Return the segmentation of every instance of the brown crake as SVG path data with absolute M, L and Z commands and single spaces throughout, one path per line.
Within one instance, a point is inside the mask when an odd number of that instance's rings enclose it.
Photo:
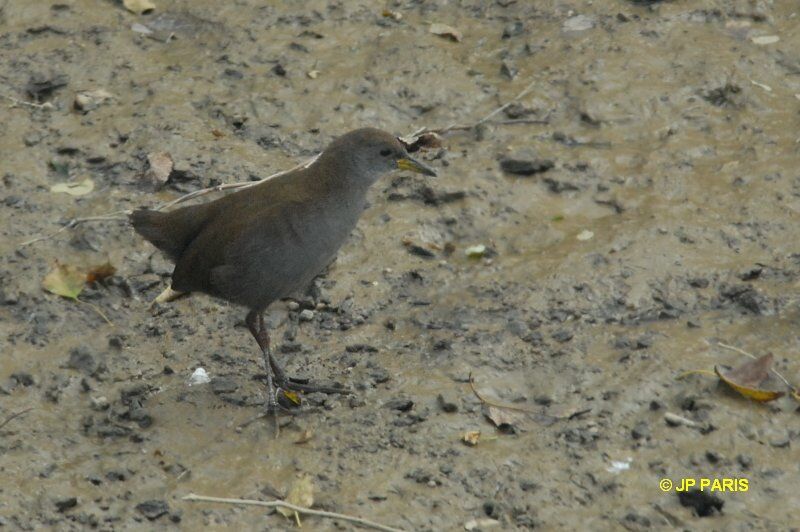
M 309 167 L 290 172 L 207 203 L 180 208 L 168 213 L 143 209 L 132 212 L 131 222 L 137 232 L 166 254 L 176 264 L 172 276 L 172 289 L 181 292 L 201 292 L 247 308 L 246 324 L 261 348 L 267 375 L 267 409 L 275 412 L 279 390 L 340 392 L 345 389 L 318 386 L 287 377 L 271 352 L 269 337 L 263 318 L 263 311 L 274 301 L 289 296 L 308 285 L 330 262 L 355 226 L 364 208 L 368 188 L 384 174 L 399 168 L 435 176 L 432 169 L 410 157 L 402 143 L 389 133 L 373 128 L 364 128 L 352 131 L 334 140 Z

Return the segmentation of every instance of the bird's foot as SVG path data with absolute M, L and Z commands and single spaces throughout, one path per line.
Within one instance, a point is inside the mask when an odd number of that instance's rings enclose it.
M 276 378 L 276 383 L 281 391 L 285 394 L 290 394 L 293 392 L 314 393 L 337 394 L 347 394 L 352 393 L 350 389 L 340 385 L 328 386 L 312 383 L 307 379 L 293 378 L 282 375 Z

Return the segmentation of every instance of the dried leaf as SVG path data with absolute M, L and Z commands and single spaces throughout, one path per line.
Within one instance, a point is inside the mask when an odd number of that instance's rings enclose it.
M 482 518 L 480 519 L 474 519 L 467 521 L 464 525 L 464 529 L 467 531 L 478 530 L 482 531 L 493 527 L 501 526 L 503 524 L 498 520 L 490 518 Z
M 103 280 L 115 274 L 117 269 L 109 262 L 106 263 L 93 266 L 90 268 L 86 275 L 86 282 L 91 283 Z
M 479 442 L 481 435 L 481 431 L 466 431 L 462 436 L 462 441 L 467 445 L 472 446 L 476 446 Z
M 471 246 L 465 249 L 465 253 L 468 258 L 479 258 L 483 257 L 486 253 L 487 249 L 485 245 L 479 244 L 480 245 Z
M 57 262 L 53 270 L 48 273 L 42 281 L 42 285 L 44 289 L 54 294 L 71 299 L 76 299 L 85 285 L 86 279 L 86 274 L 75 267 L 62 264 Z
M 166 152 L 154 152 L 148 154 L 147 159 L 150 167 L 144 176 L 155 185 L 160 186 L 164 184 L 168 181 L 169 177 L 173 170 L 174 164 L 170 154 Z
M 123 4 L 126 9 L 136 14 L 140 15 L 146 13 L 155 9 L 156 7 L 154 3 L 150 0 L 123 0 Z
M 768 354 L 754 360 L 750 360 L 734 369 L 727 369 L 715 366 L 715 372 L 720 379 L 736 391 L 746 397 L 758 402 L 766 402 L 774 400 L 784 395 L 784 392 L 771 390 L 763 387 L 769 378 L 769 374 L 773 361 L 773 354 Z
M 516 433 L 525 417 L 522 413 L 495 406 L 484 404 L 483 410 L 484 416 L 488 418 L 501 432 Z
M 384 9 L 382 12 L 382 16 L 386 18 L 391 18 L 395 20 L 396 21 L 400 21 L 403 17 L 402 13 L 388 9 Z
M 103 89 L 97 89 L 93 90 L 81 91 L 76 94 L 73 104 L 75 109 L 82 111 L 88 111 L 94 109 L 107 100 L 111 99 L 114 95 Z
M 760 45 L 764 45 L 773 44 L 780 41 L 780 37 L 776 35 L 768 35 L 766 36 L 762 36 L 752 37 L 751 39 L 754 44 Z
M 416 135 L 409 135 L 405 137 L 398 137 L 398 140 L 405 146 L 407 151 L 411 153 L 418 151 L 421 149 L 436 148 L 441 148 L 443 145 L 443 141 L 441 136 L 434 132 L 427 132 Z
M 56 184 L 51 187 L 50 191 L 56 193 L 66 193 L 73 196 L 80 196 L 88 194 L 94 189 L 94 183 L 91 179 L 87 178 L 80 182 L 65 182 Z
M 438 36 L 444 37 L 456 42 L 461 42 L 462 38 L 462 33 L 458 30 L 448 25 L 443 24 L 439 23 L 433 23 L 430 25 L 429 32 Z
M 297 478 L 290 489 L 284 501 L 295 505 L 309 508 L 313 505 L 314 499 L 314 486 L 310 476 L 304 474 Z M 277 511 L 286 517 L 294 517 L 298 525 L 301 526 L 299 514 L 293 510 L 281 507 L 277 507 Z

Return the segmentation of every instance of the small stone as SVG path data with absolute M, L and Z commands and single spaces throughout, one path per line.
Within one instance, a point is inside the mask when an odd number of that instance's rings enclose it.
M 370 377 L 371 377 L 374 383 L 379 384 L 387 382 L 391 379 L 390 373 L 384 368 L 376 368 L 370 373 Z
M 565 329 L 562 329 L 557 331 L 552 334 L 552 338 L 560 343 L 564 343 L 569 341 L 574 337 L 573 332 Z
M 642 421 L 636 424 L 631 431 L 631 435 L 633 439 L 638 440 L 643 439 L 647 439 L 650 437 L 651 433 L 649 426 L 646 422 Z
M 216 377 L 211 380 L 210 384 L 212 391 L 216 394 L 223 394 L 235 392 L 238 388 L 238 384 L 235 379 L 228 377 Z
M 412 254 L 424 258 L 433 258 L 437 255 L 432 251 L 426 248 L 416 244 L 412 244 L 407 246 L 407 250 Z
M 78 505 L 78 499 L 75 497 L 68 497 L 54 501 L 57 510 L 62 513 L 75 507 Z
M 211 379 L 205 369 L 201 367 L 196 368 L 190 377 L 188 383 L 189 386 L 200 385 L 210 383 Z
M 67 368 L 77 370 L 87 375 L 92 375 L 97 370 L 98 364 L 94 357 L 85 346 L 81 346 L 71 350 L 69 354 L 69 358 L 66 365 Z
M 510 80 L 514 80 L 520 71 L 511 63 L 507 61 L 503 61 L 501 65 L 500 71 L 501 75 L 505 77 Z
M 313 320 L 315 315 L 314 311 L 307 309 L 304 310 L 299 313 L 299 320 L 302 321 L 306 322 L 311 321 Z
M 553 168 L 555 165 L 553 161 L 546 159 L 539 159 L 527 160 L 521 159 L 507 158 L 500 161 L 501 169 L 505 172 L 511 174 L 525 176 L 530 176 L 539 173 L 545 172 Z
M 128 475 L 126 471 L 118 470 L 111 470 L 106 472 L 105 476 L 107 480 L 114 481 L 125 481 Z
M 692 508 L 693 512 L 699 517 L 708 517 L 721 512 L 725 502 L 708 491 L 693 490 L 689 491 L 678 492 L 679 501 L 682 506 Z
M 169 512 L 169 507 L 166 501 L 160 500 L 150 500 L 141 503 L 136 506 L 136 509 L 149 520 L 155 520 Z
M 16 384 L 25 387 L 31 386 L 35 384 L 34 378 L 30 373 L 24 372 L 15 372 L 10 375 L 11 380 L 16 382 Z
M 577 15 L 568 19 L 564 22 L 562 27 L 564 31 L 573 32 L 578 32 L 587 30 L 593 28 L 595 25 L 595 18 L 585 15 Z
M 92 410 L 100 411 L 107 410 L 110 406 L 109 400 L 104 396 L 97 397 L 91 397 L 91 406 Z
M 453 413 L 458 411 L 458 406 L 454 399 L 450 396 L 446 397 L 442 394 L 437 395 L 437 402 L 439 406 L 442 410 L 447 413 Z
M 412 400 L 405 398 L 396 398 L 390 400 L 384 404 L 385 407 L 393 410 L 397 410 L 403 412 L 407 412 L 411 410 L 414 404 Z
M 516 21 L 508 24 L 505 27 L 502 34 L 502 39 L 506 39 L 520 35 L 524 32 L 524 24 L 520 21 Z
M 743 454 L 741 454 L 737 456 L 737 460 L 740 465 L 743 469 L 748 469 L 752 466 L 753 462 L 753 460 L 751 456 Z
M 299 303 L 295 301 L 290 301 L 287 306 L 289 310 L 294 311 L 298 310 L 300 307 Z
M 786 436 L 781 436 L 783 437 L 778 437 L 770 439 L 769 443 L 772 447 L 779 448 L 788 448 L 790 445 L 790 438 Z

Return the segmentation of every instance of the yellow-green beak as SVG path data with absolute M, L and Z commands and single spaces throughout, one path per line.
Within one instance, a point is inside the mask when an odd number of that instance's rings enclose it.
M 436 172 L 430 167 L 410 157 L 405 157 L 397 160 L 397 166 L 399 169 L 406 170 L 430 176 L 437 176 Z

